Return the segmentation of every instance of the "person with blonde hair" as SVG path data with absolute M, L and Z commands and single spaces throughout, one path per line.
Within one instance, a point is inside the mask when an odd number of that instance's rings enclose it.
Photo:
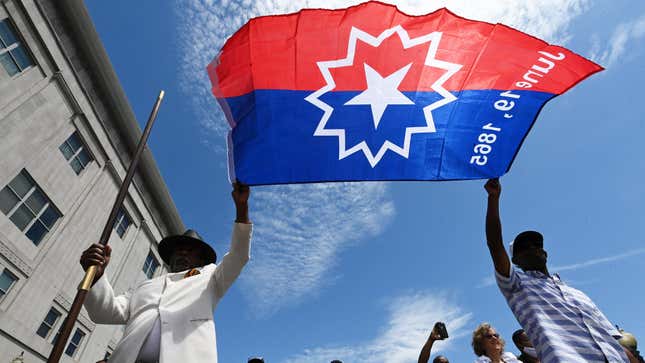
M 492 326 L 487 322 L 482 323 L 474 330 L 472 338 L 472 345 L 474 352 L 478 357 L 475 361 L 475 363 L 521 363 L 516 356 L 509 352 L 504 352 L 505 342 Z

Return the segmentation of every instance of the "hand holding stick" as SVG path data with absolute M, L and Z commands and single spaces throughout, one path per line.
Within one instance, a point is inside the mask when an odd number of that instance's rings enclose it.
M 59 336 L 50 353 L 47 363 L 58 363 L 76 321 L 83 305 L 85 298 L 93 283 L 97 281 L 103 273 L 106 265 L 109 261 L 109 251 L 111 251 L 107 243 L 113 228 L 120 209 L 122 205 L 142 154 L 153 124 L 156 117 L 165 92 L 161 90 L 152 110 L 129 166 L 125 177 L 121 185 L 117 195 L 110 214 L 99 239 L 98 245 L 102 246 L 106 246 L 102 253 L 97 249 L 90 248 L 91 251 L 81 263 L 86 271 L 85 275 L 78 288 L 77 293 L 71 306 L 67 317 L 63 323 Z M 90 261 L 98 263 L 93 265 Z

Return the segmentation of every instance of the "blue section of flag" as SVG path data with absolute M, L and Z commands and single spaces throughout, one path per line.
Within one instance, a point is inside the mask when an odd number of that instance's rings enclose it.
M 528 91 L 516 91 L 503 97 L 501 90 L 481 90 L 456 92 L 457 100 L 432 111 L 436 133 L 416 133 L 411 136 L 409 154 L 407 159 L 389 149 L 373 168 L 361 150 L 339 160 L 339 138 L 335 136 L 313 136 L 323 116 L 323 110 L 304 100 L 311 91 L 259 90 L 243 96 L 224 99 L 237 123 L 231 134 L 233 162 L 231 171 L 238 180 L 251 185 L 302 182 L 372 180 L 440 180 L 489 178 L 505 174 L 542 106 L 555 95 L 547 93 Z M 375 130 L 370 105 L 344 105 L 361 92 L 327 92 L 320 99 L 334 109 L 324 129 L 344 129 L 346 137 L 345 150 L 363 141 L 375 155 L 386 140 L 402 147 L 406 128 L 427 125 L 422 108 L 443 98 L 434 92 L 403 92 L 415 105 L 389 105 Z

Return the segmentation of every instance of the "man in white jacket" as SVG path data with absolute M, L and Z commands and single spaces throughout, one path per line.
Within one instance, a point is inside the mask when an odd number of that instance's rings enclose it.
M 111 250 L 109 246 L 93 245 L 84 252 L 80 261 L 84 269 L 97 264 L 98 269 L 93 286 L 87 296 L 85 306 L 92 320 L 98 324 L 125 324 L 123 337 L 109 359 L 109 363 L 136 363 L 217 362 L 216 339 L 213 312 L 219 301 L 238 276 L 250 257 L 250 244 L 252 225 L 248 217 L 248 200 L 250 192 L 249 187 L 235 182 L 232 195 L 236 208 L 236 216 L 230 249 L 219 264 L 215 264 L 216 260 L 215 251 L 199 237 L 198 233 L 190 230 L 183 234 L 164 238 L 159 245 L 159 253 L 172 272 L 165 275 L 142 282 L 130 292 L 116 297 L 107 277 L 103 273 L 109 262 Z

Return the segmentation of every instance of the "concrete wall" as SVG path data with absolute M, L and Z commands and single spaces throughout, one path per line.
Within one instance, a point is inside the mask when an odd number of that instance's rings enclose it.
M 128 149 L 121 137 L 123 132 L 110 117 L 92 78 L 93 73 L 76 50 L 74 42 L 65 32 L 64 20 L 57 12 L 54 0 L 0 0 L 0 19 L 11 19 L 31 54 L 36 65 L 11 78 L 0 66 L 0 188 L 4 188 L 22 169 L 26 170 L 63 216 L 36 247 L 5 215 L 0 213 L 0 272 L 6 268 L 19 278 L 4 297 L 0 298 L 0 362 L 9 362 L 24 351 L 25 362 L 44 362 L 52 346 L 51 341 L 64 319 L 60 318 L 46 339 L 35 334 L 50 308 L 54 307 L 65 314 L 70 305 L 83 274 L 78 262 L 82 250 L 98 240 L 129 162 Z M 146 277 L 141 268 L 150 250 L 156 254 L 157 241 L 171 229 L 158 216 L 162 214 L 151 200 L 152 194 L 137 176 L 123 205 L 132 223 L 122 238 L 113 231 L 109 242 L 113 249 L 112 260 L 107 272 L 117 293 L 124 292 Z M 114 326 L 95 326 L 83 310 L 77 325 L 87 334 L 73 358 L 64 355 L 60 362 L 95 362 L 118 343 L 122 329 Z M 74 131 L 78 131 L 93 159 L 78 176 L 58 148 Z M 155 274 L 164 273 L 160 267 Z

